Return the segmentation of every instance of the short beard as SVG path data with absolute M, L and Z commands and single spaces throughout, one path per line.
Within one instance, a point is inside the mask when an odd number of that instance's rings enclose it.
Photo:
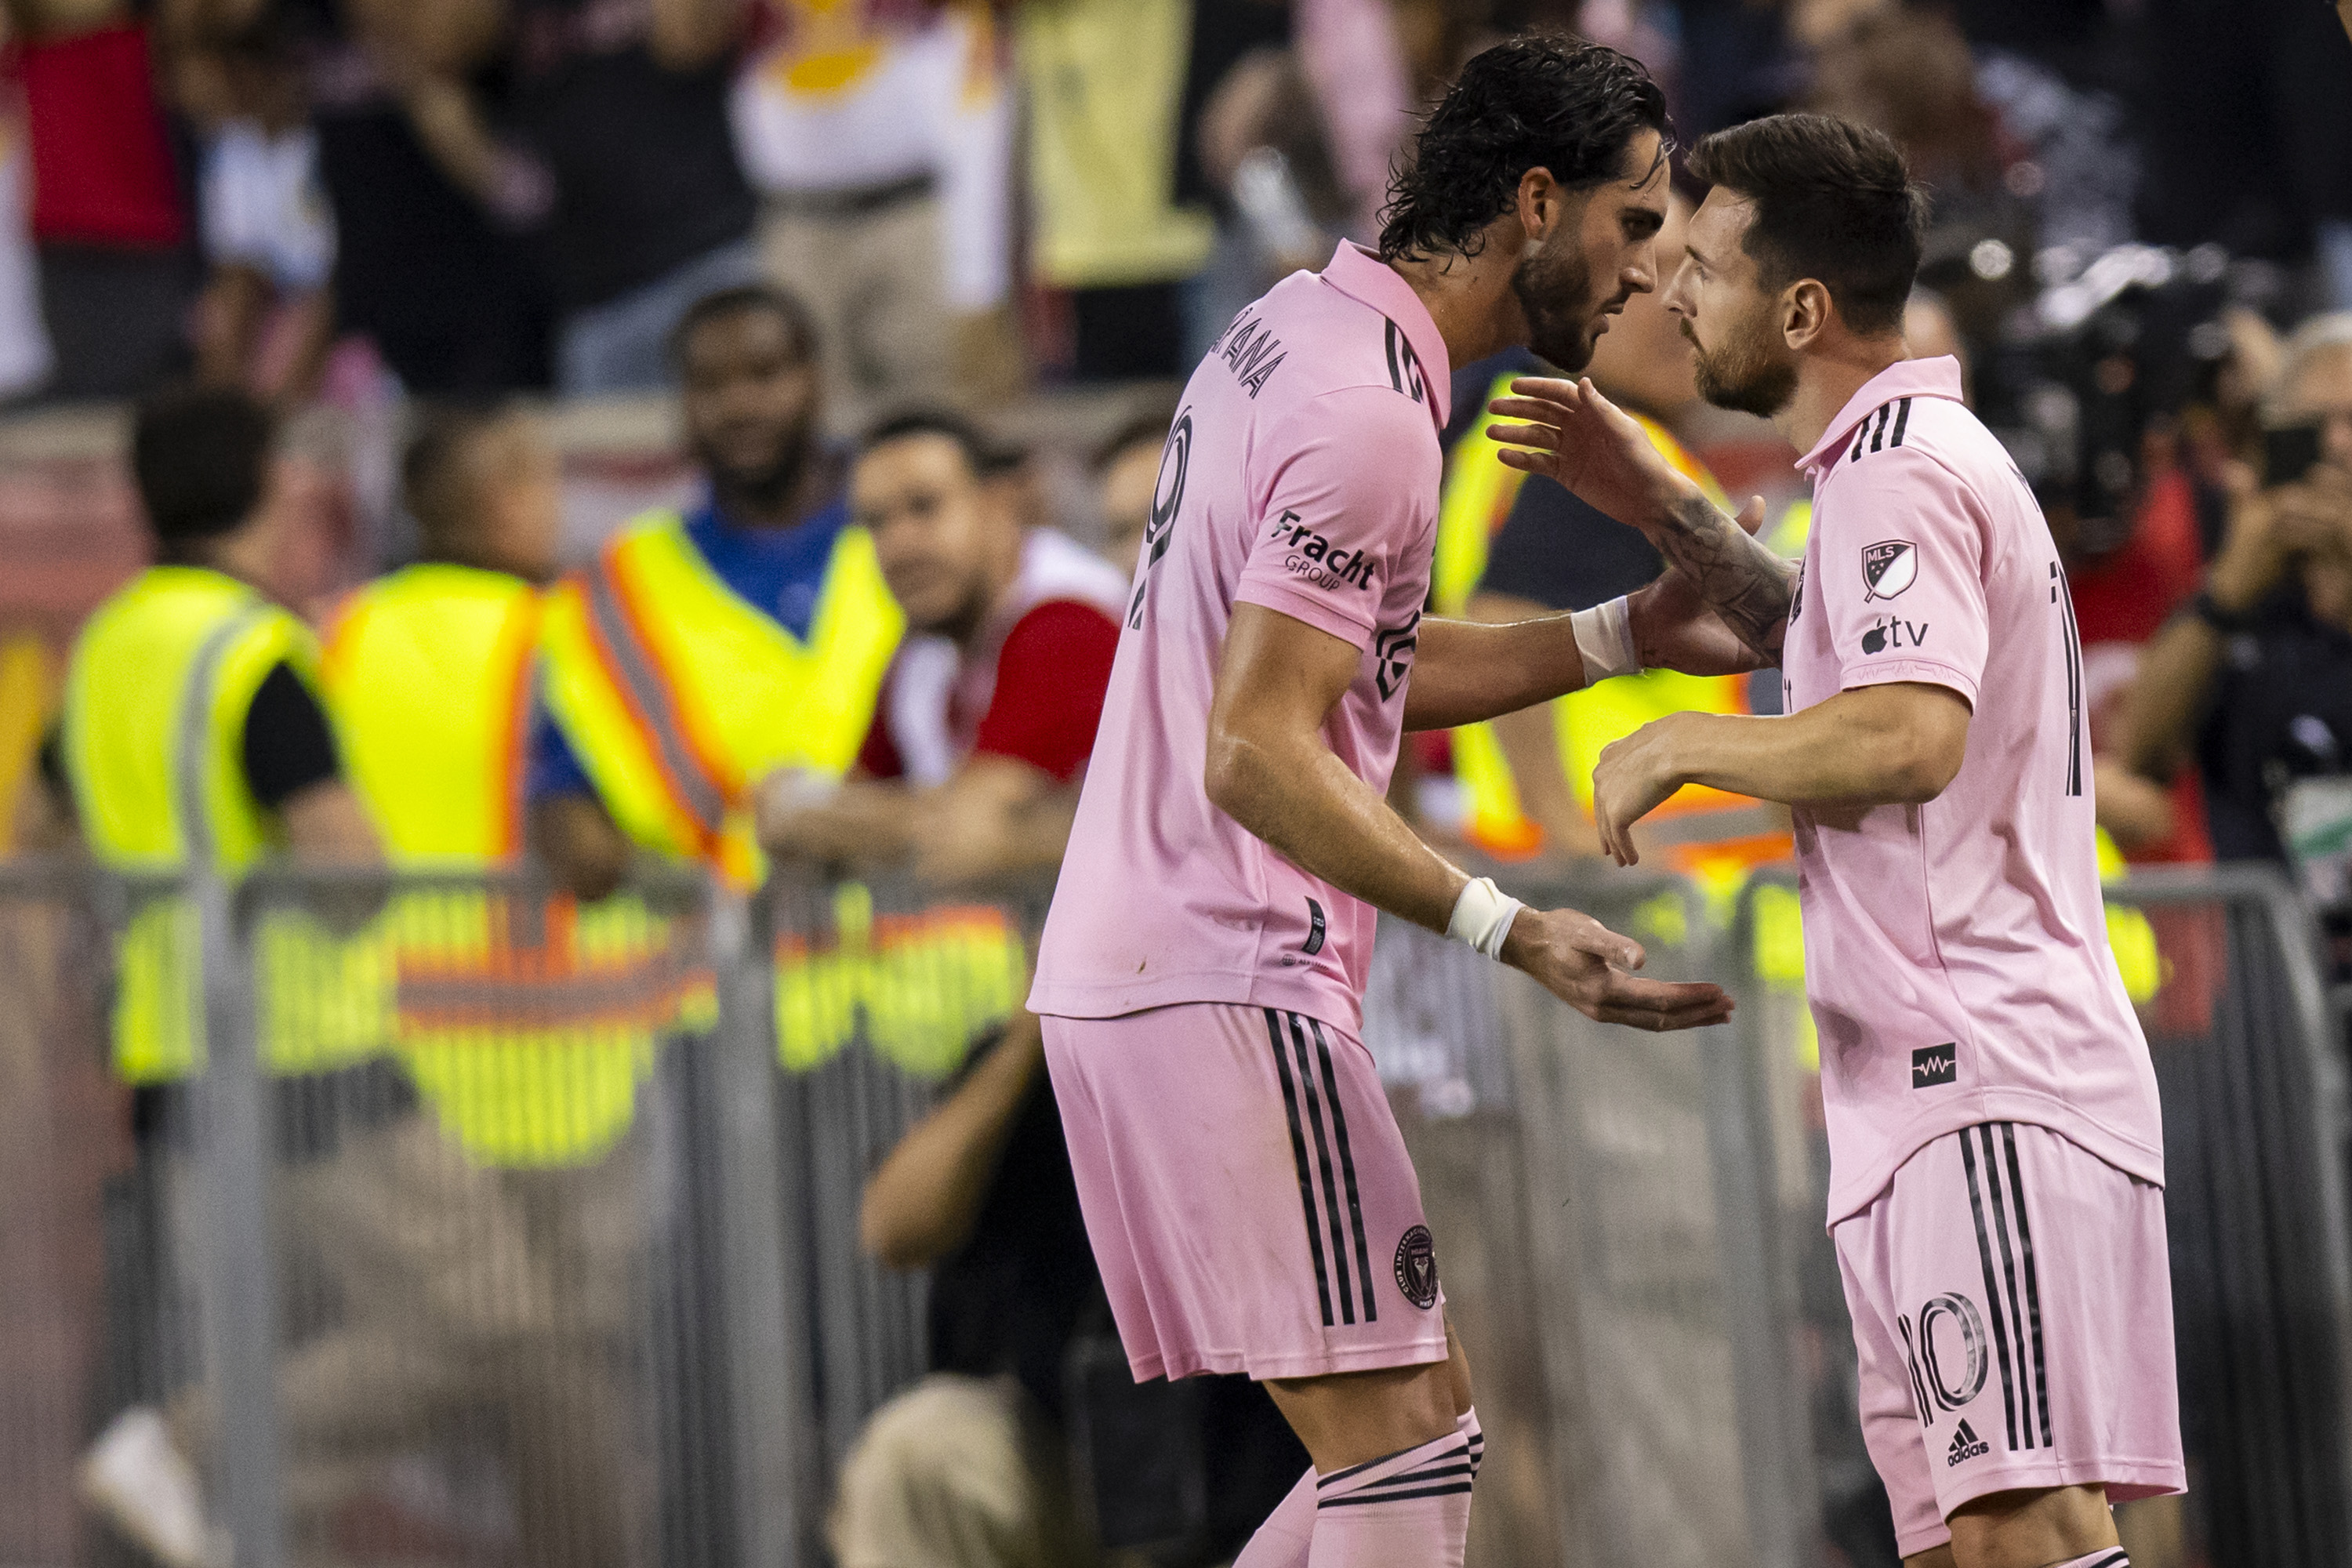
M 790 509 L 818 455 L 813 425 L 793 431 L 777 460 L 762 469 L 744 470 L 723 468 L 708 451 L 698 455 L 723 500 L 766 516 L 782 516 Z
M 1509 283 L 1529 328 L 1529 346 L 1538 356 L 1554 367 L 1571 373 L 1580 372 L 1588 366 L 1595 349 L 1595 335 L 1580 318 L 1590 300 L 1591 270 L 1582 253 L 1564 237 L 1556 257 L 1548 246 L 1518 261 Z M 1573 301 L 1563 311 L 1560 301 Z
M 1770 352 L 1761 321 L 1734 329 L 1719 347 L 1711 353 L 1700 347 L 1686 321 L 1680 324 L 1684 335 L 1693 344 L 1696 386 L 1703 399 L 1713 405 L 1770 419 L 1785 408 L 1795 394 L 1798 374 L 1793 360 L 1776 357 Z

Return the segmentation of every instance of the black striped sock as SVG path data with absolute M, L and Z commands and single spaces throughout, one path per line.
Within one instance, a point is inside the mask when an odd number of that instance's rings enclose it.
M 1431 1442 L 1318 1479 L 1318 1507 L 1323 1510 L 1470 1493 L 1474 1469 L 1469 1441 L 1458 1430 Z
M 1456 1432 L 1467 1441 L 1473 1480 L 1482 1462 L 1485 1450 L 1485 1440 L 1474 1405 L 1457 1417 Z
M 2127 1554 L 2120 1546 L 2103 1549 L 2051 1566 L 2053 1568 L 2130 1568 L 2130 1562 Z

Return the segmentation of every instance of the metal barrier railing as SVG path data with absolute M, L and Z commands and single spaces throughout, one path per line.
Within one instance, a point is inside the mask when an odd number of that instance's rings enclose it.
M 589 1568 L 818 1562 L 830 1478 L 871 1412 L 926 1370 L 925 1285 L 866 1259 L 856 1229 L 863 1180 L 1018 997 L 1046 887 L 944 898 L 908 885 L 780 886 L 746 903 L 680 875 L 583 910 L 530 879 L 260 873 L 236 889 L 0 865 L 0 1562 L 60 1565 L 91 1554 L 75 1497 L 77 1457 L 122 1407 L 152 1405 L 198 1457 L 239 1568 L 412 1555 L 426 1523 L 439 1552 Z M 1874 1485 L 1855 1423 L 1849 1330 L 1823 1219 L 1827 1162 L 1790 887 L 1760 876 L 1718 927 L 1695 889 L 1667 877 L 1612 873 L 1511 887 L 1529 901 L 1580 908 L 1648 945 L 1653 975 L 1727 978 L 1742 994 L 1734 1026 L 1658 1039 L 1590 1024 L 1517 975 L 1418 930 L 1383 922 L 1363 1023 L 1420 1170 L 1454 1321 L 1472 1353 L 1493 1460 L 1482 1479 L 1475 1563 L 1818 1563 L 1827 1544 L 1872 1563 Z M 2196 1559 L 2220 1564 L 2340 1563 L 2347 1538 L 2346 1140 L 2340 1057 L 2302 908 L 2276 878 L 2232 870 L 2116 888 L 2113 904 L 2147 926 L 2144 1010 L 2167 1110 L 2170 1216 Z

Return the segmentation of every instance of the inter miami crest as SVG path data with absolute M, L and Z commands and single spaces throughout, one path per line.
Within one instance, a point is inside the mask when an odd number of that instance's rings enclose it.
M 1866 545 L 1862 552 L 1862 565 L 1866 585 L 1865 601 L 1895 598 L 1916 581 L 1918 562 L 1916 546 L 1909 541 L 1891 540 Z
M 1405 1232 L 1397 1247 L 1394 1262 L 1394 1278 L 1402 1295 L 1412 1305 L 1425 1310 L 1433 1307 L 1438 1298 L 1438 1278 L 1432 1236 L 1425 1225 L 1416 1224 Z

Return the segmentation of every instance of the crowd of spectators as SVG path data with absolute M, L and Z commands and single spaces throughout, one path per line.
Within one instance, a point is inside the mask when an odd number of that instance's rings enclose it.
M 660 342 L 691 298 L 762 276 L 808 299 L 835 349 L 828 373 L 843 425 L 915 389 L 998 395 L 1034 377 L 1174 376 L 1271 274 L 1316 260 L 1338 234 L 1367 235 L 1409 116 L 1481 42 L 1517 26 L 1572 26 L 1643 57 L 1670 85 L 1683 137 L 1797 101 L 1840 108 L 1890 129 L 1937 193 L 1938 267 L 1950 271 L 1979 240 L 2094 250 L 2133 238 L 2320 268 L 2315 297 L 2352 298 L 2352 136 L 2330 17 L 2286 0 L 1916 6 L 1867 0 L 8 0 L 0 133 L 0 392 L 58 398 L 133 395 L 189 370 L 289 399 L 367 386 L 370 359 L 412 395 L 643 391 L 664 381 Z
M 510 581 L 537 620 L 514 834 L 477 858 L 535 852 L 587 904 L 610 896 L 635 857 L 667 852 L 743 880 L 767 858 L 985 883 L 1058 858 L 1154 497 L 1169 408 L 1156 405 L 1089 449 L 1075 507 L 986 416 L 1034 384 L 1171 382 L 1273 278 L 1370 234 L 1412 114 L 1489 39 L 1523 26 L 1574 26 L 1644 58 L 1669 86 L 1683 138 L 1780 106 L 1830 109 L 1887 129 L 1933 190 L 1934 232 L 1906 327 L 1916 352 L 1961 354 L 1973 396 L 2037 488 L 2068 558 L 2093 714 L 2101 820 L 2119 854 L 2140 859 L 2266 858 L 2292 867 L 2324 904 L 2352 900 L 2352 42 L 2321 7 L 2283 0 L 1971 0 L 1940 8 L 1877 0 L 7 0 L 0 119 L 0 395 L 36 403 L 140 396 L 151 447 L 137 471 L 160 560 L 265 581 L 294 477 L 266 458 L 271 416 L 314 403 L 417 405 L 401 500 L 425 564 Z M 1015 1020 L 871 1174 L 863 1222 L 875 1258 L 935 1270 L 931 1379 L 884 1411 L 844 1473 L 834 1542 L 845 1563 L 1077 1560 L 1034 1433 L 1061 1422 L 1065 1359 L 1098 1305 L 1034 1032 Z M 1774 709 L 1770 675 L 1751 682 L 1616 684 L 1612 700 L 1497 725 L 1488 752 L 1517 788 L 1488 791 L 1473 738 L 1416 751 L 1402 789 L 1426 831 L 1500 856 L 1590 856 L 1589 773 L 1599 745 L 1663 705 Z M 1525 358 L 1459 366 L 1446 525 L 1472 528 L 1471 570 L 1438 569 L 1440 610 L 1496 617 L 1598 604 L 1658 570 L 1643 542 L 1543 480 L 1482 491 L 1481 394 Z M 289 658 L 249 694 L 236 766 L 292 851 L 329 862 L 411 854 L 338 694 Z M 516 396 L 674 394 L 699 490 L 685 512 L 634 529 L 557 585 L 558 458 Z M 1769 491 L 1775 547 L 1801 549 L 1810 513 L 1749 426 L 1702 403 L 1674 322 L 1653 296 L 1633 300 L 1591 370 L 1696 477 Z M 1776 825 L 1717 800 L 1674 829 L 1707 875 L 1711 842 L 1772 854 Z M 615 626 L 663 690 L 742 730 L 625 708 L 611 689 Z M 53 743 L 26 838 L 60 841 L 93 785 Z M 138 1493 L 194 1418 L 151 1411 L 111 1449 Z M 1224 1454 L 1288 1441 L 1242 1393 L 1206 1405 Z M 757 700 L 803 703 L 784 724 L 726 683 L 772 645 L 810 653 Z M 546 1518 L 595 1480 L 524 1465 L 519 1487 Z M 562 1407 L 522 1367 L 496 1396 L 535 1414 L 541 1442 Z M 404 1329 L 474 1356 L 473 1330 L 418 1311 Z M 993 1553 L 941 1553 L 940 1521 L 998 1533 Z M 185 1520 L 163 1558 L 195 1568 L 210 1547 Z M 1204 1552 L 1248 1533 L 1239 1517 L 1202 1524 Z M 234 506 L 173 502 L 211 475 Z

